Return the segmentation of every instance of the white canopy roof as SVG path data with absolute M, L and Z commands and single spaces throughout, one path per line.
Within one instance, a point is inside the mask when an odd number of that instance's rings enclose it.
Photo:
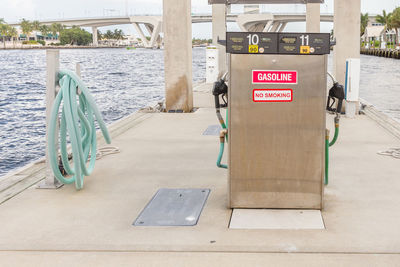
M 383 26 L 369 26 L 368 28 L 367 26 L 365 32 L 364 37 L 370 38 L 373 37 L 380 37 L 383 33 L 385 29 L 385 27 Z

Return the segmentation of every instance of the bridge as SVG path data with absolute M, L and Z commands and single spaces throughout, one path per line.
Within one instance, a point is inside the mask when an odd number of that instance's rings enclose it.
M 162 33 L 162 15 L 141 15 L 137 16 L 100 17 L 46 20 L 40 21 L 41 24 L 48 25 L 55 23 L 59 23 L 68 26 L 91 27 L 93 34 L 93 45 L 98 45 L 97 29 L 100 27 L 115 25 L 132 24 L 143 43 L 145 47 L 152 48 L 160 45 L 162 40 L 161 39 L 160 33 Z M 263 13 L 259 13 L 257 14 L 227 14 L 226 21 L 237 23 L 239 27 L 242 31 L 282 32 L 288 23 L 306 21 L 306 14 L 304 13 L 281 14 Z M 192 23 L 203 23 L 212 22 L 212 15 L 208 14 L 192 14 Z M 333 22 L 333 14 L 321 14 L 321 22 Z M 143 31 L 140 25 L 144 26 L 150 36 L 150 40 L 147 40 L 146 35 Z M 19 23 L 10 23 L 11 26 L 18 26 L 21 24 Z

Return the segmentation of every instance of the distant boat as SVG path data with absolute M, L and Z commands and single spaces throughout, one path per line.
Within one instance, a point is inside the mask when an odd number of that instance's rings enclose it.
M 134 50 L 137 48 L 133 46 L 129 46 L 125 48 L 128 50 Z

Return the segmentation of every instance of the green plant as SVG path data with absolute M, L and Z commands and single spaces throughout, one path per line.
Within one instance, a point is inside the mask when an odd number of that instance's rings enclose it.
M 67 44 L 74 45 L 87 45 L 91 43 L 92 41 L 92 34 L 78 27 L 74 27 L 70 29 L 65 29 L 60 32 L 60 43 L 63 45 Z
M 387 40 L 386 32 L 389 20 L 392 14 L 390 13 L 386 13 L 386 9 L 385 11 L 384 9 L 382 15 L 377 15 L 376 20 L 377 22 L 382 24 L 383 26 L 384 24 L 384 41 L 388 41 Z
M 49 26 L 45 25 L 40 25 L 40 32 L 41 32 L 43 36 L 47 36 L 50 32 L 51 31 Z
M 400 7 L 397 7 L 392 13 L 388 20 L 388 28 L 393 29 L 395 29 L 396 34 L 395 37 L 395 41 L 394 39 L 395 44 L 398 44 L 398 30 L 400 27 Z
M 374 43 L 374 47 L 379 48 L 380 46 L 380 44 L 381 42 L 377 40 L 375 40 Z
M 36 20 L 31 22 L 32 28 L 33 30 L 38 31 L 40 30 L 40 22 Z
M 5 44 L 5 38 L 7 37 L 11 37 L 13 42 L 15 40 L 13 39 L 17 34 L 17 32 L 15 28 L 5 23 L 3 19 L 0 19 L 0 34 L 2 37 L 2 41 L 5 49 L 6 45 Z
M 37 43 L 42 44 L 40 45 L 45 46 L 46 44 L 47 43 L 43 40 L 37 40 Z
M 38 44 L 38 41 L 32 40 L 26 40 L 21 43 L 23 44 Z
M 25 34 L 27 39 L 28 41 L 29 39 L 29 34 L 32 32 L 33 28 L 32 23 L 28 20 L 22 19 L 21 23 L 20 24 L 23 34 Z
M 363 14 L 361 13 L 360 33 L 360 36 L 364 35 L 365 31 L 369 21 L 369 17 L 368 13 Z
M 52 33 L 54 37 L 55 36 L 59 33 L 61 33 L 61 31 L 65 29 L 65 26 L 59 23 L 54 23 L 50 25 L 49 29 L 51 33 Z

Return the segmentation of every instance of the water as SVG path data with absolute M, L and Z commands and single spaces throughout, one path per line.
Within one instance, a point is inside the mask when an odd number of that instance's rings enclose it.
M 45 74 L 46 60 L 44 50 L 12 50 L 8 51 L 0 51 L 0 177 L 11 170 L 25 165 L 44 156 L 45 146 Z M 75 65 L 78 61 L 81 65 L 82 79 L 93 94 L 107 124 L 126 116 L 145 106 L 154 105 L 164 98 L 163 50 L 141 49 L 134 50 L 118 49 L 67 49 L 60 52 L 60 68 L 75 70 Z M 194 83 L 205 81 L 205 48 L 193 48 L 193 76 Z
M 44 137 L 45 131 L 45 50 L 13 50 L 11 51 L 0 51 L 0 177 L 11 170 L 25 165 L 30 162 L 43 156 L 45 147 Z M 133 50 L 119 49 L 73 49 L 69 50 L 61 50 L 61 68 L 74 69 L 77 62 L 81 63 L 82 77 L 93 94 L 105 120 L 108 124 L 132 113 L 145 106 L 152 105 L 164 98 L 163 51 L 142 49 Z M 360 97 L 373 104 L 378 108 L 400 121 L 400 60 L 367 56 L 361 55 L 361 88 Z M 203 82 L 205 75 L 205 48 L 194 48 L 193 53 L 193 82 Z

